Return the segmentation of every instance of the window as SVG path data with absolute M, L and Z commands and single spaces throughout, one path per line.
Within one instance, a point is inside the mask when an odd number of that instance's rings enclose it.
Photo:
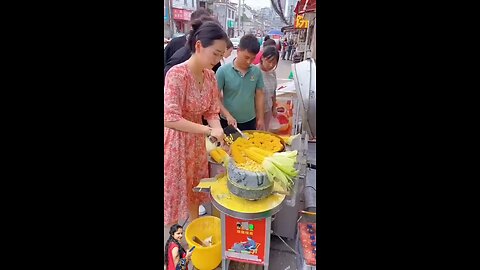
M 192 0 L 192 8 L 195 8 L 195 0 Z
M 184 5 L 187 6 L 188 6 L 188 4 L 187 0 L 184 0 Z

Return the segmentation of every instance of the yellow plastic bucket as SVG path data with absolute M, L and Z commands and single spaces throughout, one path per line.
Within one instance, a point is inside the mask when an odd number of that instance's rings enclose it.
M 201 217 L 194 220 L 188 225 L 185 231 L 185 237 L 190 249 L 193 245 L 196 247 L 192 254 L 191 260 L 194 267 L 200 270 L 214 270 L 221 262 L 221 221 L 219 218 L 212 216 L 204 216 L 206 217 Z M 208 237 L 212 236 L 212 246 L 208 247 L 203 247 L 192 240 L 194 236 L 198 237 L 202 241 Z

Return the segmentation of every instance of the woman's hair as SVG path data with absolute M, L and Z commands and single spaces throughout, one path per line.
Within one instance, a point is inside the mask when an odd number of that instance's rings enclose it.
M 189 34 L 189 40 L 187 41 L 189 49 L 194 53 L 195 51 L 195 43 L 200 40 L 202 47 L 208 47 L 212 45 L 215 40 L 224 40 L 226 43 L 229 39 L 227 35 L 222 28 L 214 18 L 210 17 L 203 17 L 203 16 L 199 19 L 191 22 L 192 29 Z
M 264 38 L 264 42 L 270 39 L 270 36 L 268 35 L 267 34 Z
M 277 63 L 277 64 L 273 69 L 277 69 L 276 68 L 278 64 L 279 59 L 279 53 L 276 47 L 270 46 L 269 46 L 265 48 L 263 52 L 261 61 L 263 61 L 263 59 L 272 59 L 270 58 L 276 59 Z
M 186 252 L 185 251 L 185 250 L 177 240 L 173 238 L 174 233 L 178 231 L 178 229 L 182 229 L 184 228 L 180 225 L 176 224 L 170 228 L 169 234 L 169 238 L 166 243 L 165 248 L 165 264 L 168 270 L 168 266 L 169 260 L 168 262 L 169 254 L 169 246 L 171 242 L 177 244 L 179 251 L 179 256 L 181 259 Z
M 233 44 L 229 38 L 226 42 L 227 42 L 227 47 L 225 48 L 229 49 L 233 47 Z
M 268 46 L 275 46 L 277 45 L 275 40 L 271 39 L 269 39 L 263 43 L 263 48 L 267 47 Z

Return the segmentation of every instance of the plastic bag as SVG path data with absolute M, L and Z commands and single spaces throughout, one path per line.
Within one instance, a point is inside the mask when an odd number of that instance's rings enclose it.
M 271 132 L 277 132 L 281 127 L 281 126 L 278 119 L 277 118 L 272 116 L 269 123 L 268 130 Z

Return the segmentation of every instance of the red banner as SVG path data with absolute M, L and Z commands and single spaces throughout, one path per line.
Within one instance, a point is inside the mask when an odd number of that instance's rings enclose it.
M 192 11 L 188 10 L 173 8 L 172 7 L 172 12 L 173 18 L 174 20 L 178 20 L 189 21 Z

